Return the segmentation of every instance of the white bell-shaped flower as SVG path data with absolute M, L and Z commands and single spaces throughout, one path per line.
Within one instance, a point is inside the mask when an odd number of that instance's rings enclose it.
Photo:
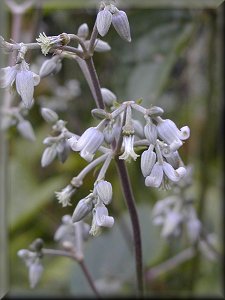
M 123 140 L 124 149 L 124 153 L 123 154 L 119 156 L 119 159 L 127 160 L 129 163 L 131 159 L 136 160 L 139 155 L 137 155 L 134 151 L 134 135 L 124 135 Z
M 112 22 L 112 15 L 110 11 L 105 7 L 104 9 L 98 12 L 96 20 L 97 29 L 99 33 L 101 36 L 105 36 L 107 33 L 109 29 Z
M 151 122 L 149 122 L 145 125 L 144 130 L 145 136 L 150 143 L 151 144 L 155 145 L 157 138 L 157 126 Z
M 80 151 L 80 155 L 87 161 L 91 161 L 93 158 L 95 153 L 104 141 L 104 136 L 103 134 L 98 128 L 94 127 L 90 127 L 84 132 L 78 140 L 77 139 L 73 137 L 69 139 L 68 140 L 68 144 L 69 143 L 73 151 Z
M 112 23 L 115 29 L 121 38 L 125 40 L 126 41 L 131 42 L 131 38 L 129 22 L 126 14 L 124 11 L 116 9 L 116 10 L 112 17 Z
M 101 227 L 107 227 L 111 228 L 113 226 L 114 222 L 114 218 L 110 216 L 108 216 L 108 211 L 104 204 L 101 203 L 96 205 L 93 211 L 93 216 L 91 228 L 89 232 L 91 235 L 95 236 L 99 235 L 101 231 Z
M 179 130 L 174 122 L 168 119 L 164 120 L 159 117 L 158 116 L 157 122 L 158 120 L 157 129 L 159 137 L 169 145 L 171 150 L 174 151 L 178 149 L 178 148 L 182 146 L 182 140 L 185 140 L 189 138 L 190 134 L 190 130 L 188 126 L 183 127 Z
M 42 265 L 40 264 L 39 260 L 37 260 L 32 264 L 30 265 L 29 270 L 29 279 L 30 287 L 33 288 L 37 285 L 40 279 L 44 269 Z
M 73 222 L 77 222 L 81 220 L 90 213 L 93 208 L 93 204 L 92 199 L 91 197 L 87 197 L 85 198 L 80 200 L 77 205 L 74 211 L 72 216 L 72 220 Z

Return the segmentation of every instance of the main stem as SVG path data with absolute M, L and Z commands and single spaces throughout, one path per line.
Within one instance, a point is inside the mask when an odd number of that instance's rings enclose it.
M 140 226 L 137 212 L 134 197 L 133 195 L 129 177 L 126 166 L 123 160 L 119 160 L 118 157 L 115 159 L 117 168 L 119 174 L 122 187 L 124 196 L 129 212 L 131 220 L 133 232 L 134 246 L 135 250 L 136 266 L 136 271 L 138 288 L 139 296 L 143 297 L 144 286 L 143 283 L 143 274 L 142 253 L 142 248 L 141 237 Z
M 138 289 L 139 296 L 143 297 L 144 288 L 143 279 L 143 271 L 142 254 L 142 250 L 141 235 L 139 221 L 132 190 L 129 177 L 124 161 L 118 159 L 118 157 L 115 159 L 124 195 L 129 212 L 131 220 L 133 232 L 134 246 L 135 250 L 136 270 Z M 98 77 L 95 68 L 92 57 L 86 59 L 86 64 L 88 68 L 93 85 L 95 90 L 96 96 L 96 107 L 104 109 L 104 103 L 102 98 L 101 89 Z

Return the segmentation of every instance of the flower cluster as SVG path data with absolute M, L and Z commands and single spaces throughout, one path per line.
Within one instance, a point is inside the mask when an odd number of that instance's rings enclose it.
M 152 212 L 153 218 L 153 224 L 158 226 L 162 226 L 161 236 L 167 238 L 180 236 L 184 229 L 186 229 L 188 239 L 192 244 L 199 238 L 201 230 L 201 223 L 197 217 L 196 212 L 190 199 L 186 199 L 184 202 L 183 199 L 177 195 L 174 196 L 169 196 L 164 199 L 157 202 L 154 207 Z
M 65 126 L 66 122 L 62 120 L 59 119 L 58 114 L 54 111 L 48 108 L 41 108 L 41 112 L 42 116 L 45 120 L 47 123 L 54 124 L 52 127 L 53 133 L 54 136 L 50 136 L 45 138 L 43 142 L 44 144 L 48 146 L 44 151 L 42 155 L 41 162 L 42 167 L 46 167 L 55 159 L 56 155 L 61 163 L 65 162 L 69 154 L 70 150 L 69 143 L 68 145 L 68 140 L 72 135 Z
M 95 236 L 99 235 L 101 231 L 101 227 L 112 227 L 114 223 L 114 218 L 108 215 L 108 211 L 106 207 L 112 200 L 112 187 L 110 182 L 104 180 L 100 180 L 95 182 L 94 186 L 94 190 L 87 196 L 79 201 L 76 207 L 72 216 L 72 221 L 77 222 L 85 218 L 92 210 L 92 223 L 91 228 L 89 232 L 91 235 Z

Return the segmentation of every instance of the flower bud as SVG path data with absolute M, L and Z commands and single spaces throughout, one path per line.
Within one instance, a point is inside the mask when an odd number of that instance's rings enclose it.
M 58 116 L 56 112 L 55 113 L 52 109 L 46 108 L 41 108 L 41 114 L 45 121 L 49 123 L 54 123 L 58 120 Z
M 101 119 L 101 120 L 106 118 L 108 115 L 108 113 L 103 109 L 95 108 L 97 109 L 92 109 L 91 113 L 93 117 L 98 118 L 96 119 Z
M 89 33 L 89 28 L 87 24 L 85 23 L 83 23 L 83 24 L 79 26 L 77 34 L 80 38 L 86 39 L 88 37 Z
M 17 125 L 17 128 L 20 134 L 25 138 L 31 141 L 35 141 L 36 137 L 30 122 L 26 120 L 24 120 L 20 121 Z
M 139 120 L 133 119 L 132 120 L 132 121 L 134 129 L 136 135 L 142 139 L 144 138 L 144 132 L 142 124 Z
M 112 187 L 111 183 L 104 180 L 101 180 L 97 182 L 95 186 L 95 190 L 100 199 L 103 203 L 107 205 L 111 202 L 112 198 Z
M 145 126 L 144 128 L 144 132 L 147 139 L 148 139 L 149 143 L 155 145 L 157 138 L 157 129 L 156 124 L 155 126 L 152 122 L 148 122 Z
M 115 94 L 113 92 L 106 88 L 101 88 L 102 97 L 105 104 L 109 106 L 113 105 L 113 102 L 117 100 L 117 98 Z
M 61 66 L 61 60 L 58 55 L 56 55 L 51 58 L 52 59 L 45 60 L 40 69 L 39 74 L 41 78 L 43 78 L 52 74 L 55 74 L 60 70 Z
M 141 170 L 144 177 L 145 177 L 149 176 L 154 165 L 156 161 L 156 156 L 155 152 L 151 151 L 153 150 L 149 148 L 149 149 L 143 152 L 141 156 Z
M 95 45 L 94 51 L 99 52 L 106 52 L 111 50 L 111 46 L 106 42 L 99 39 L 97 39 Z
M 112 22 L 112 15 L 108 9 L 106 8 L 104 8 L 104 9 L 98 12 L 96 22 L 98 31 L 101 36 L 105 36 L 107 33 L 109 29 Z
M 91 198 L 84 198 L 79 201 L 76 207 L 72 216 L 72 220 L 73 222 L 77 222 L 81 220 L 86 216 L 87 216 L 89 212 L 93 209 L 93 205 L 92 200 Z
M 41 166 L 44 167 L 48 166 L 54 159 L 56 156 L 57 155 L 56 146 L 54 143 L 52 146 L 46 148 L 43 153 L 42 155 L 41 162 Z
M 126 41 L 131 42 L 131 38 L 129 22 L 127 16 L 125 12 L 121 10 L 119 10 L 114 13 L 112 17 L 112 23 L 115 29 L 120 36 L 120 37 Z

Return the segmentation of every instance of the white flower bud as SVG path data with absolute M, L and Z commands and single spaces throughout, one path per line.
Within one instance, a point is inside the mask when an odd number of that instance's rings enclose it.
M 51 58 L 52 59 L 45 60 L 40 69 L 39 74 L 41 78 L 43 78 L 52 74 L 55 74 L 60 70 L 61 66 L 61 60 L 58 55 L 56 55 Z
M 95 190 L 100 199 L 103 203 L 107 205 L 111 202 L 112 198 L 112 186 L 110 182 L 103 180 L 101 180 L 97 182 L 95 186 Z
M 105 104 L 109 106 L 113 105 L 113 102 L 117 100 L 117 98 L 115 94 L 113 92 L 106 88 L 101 88 L 102 97 Z
M 89 28 L 87 24 L 85 23 L 83 23 L 83 24 L 79 26 L 77 34 L 80 38 L 86 39 L 88 37 L 89 33 Z
M 43 272 L 43 266 L 38 262 L 34 262 L 34 263 L 30 265 L 29 270 L 29 277 L 30 287 L 33 288 L 36 286 L 40 279 Z
M 144 130 L 144 132 L 146 137 L 150 143 L 151 144 L 155 145 L 157 138 L 157 126 L 152 123 L 153 122 L 149 122 L 145 125 Z
M 93 208 L 92 198 L 84 198 L 79 201 L 74 211 L 72 216 L 72 220 L 73 222 L 77 222 L 81 220 L 90 213 Z
M 141 156 L 141 170 L 144 177 L 149 176 L 154 165 L 155 165 L 156 159 L 156 155 L 154 151 L 151 151 L 153 150 L 149 148 L 149 149 L 143 152 Z
M 45 121 L 49 123 L 54 123 L 58 120 L 58 116 L 56 112 L 51 109 L 47 108 L 41 108 L 41 114 Z
M 105 36 L 107 33 L 109 29 L 112 22 L 112 15 L 110 11 L 106 8 L 104 8 L 104 9 L 98 12 L 96 22 L 98 31 L 101 36 Z
M 126 41 L 131 42 L 131 38 L 129 22 L 127 16 L 125 12 L 121 10 L 119 10 L 114 13 L 112 17 L 112 23 L 115 29 L 120 36 L 120 37 Z
M 105 141 L 109 144 L 111 144 L 116 136 L 116 125 L 113 126 L 112 124 L 108 124 L 104 129 L 103 132 Z
M 17 128 L 20 134 L 25 138 L 31 141 L 35 141 L 36 137 L 30 122 L 26 120 L 24 120 L 20 121 L 17 125 Z
M 57 154 L 56 147 L 56 145 L 54 144 L 51 146 L 46 148 L 43 153 L 42 155 L 41 162 L 41 166 L 44 167 L 48 166 L 55 158 Z
M 102 53 L 100 52 L 106 52 L 111 50 L 111 46 L 106 42 L 99 39 L 97 39 L 95 45 L 94 51 Z

